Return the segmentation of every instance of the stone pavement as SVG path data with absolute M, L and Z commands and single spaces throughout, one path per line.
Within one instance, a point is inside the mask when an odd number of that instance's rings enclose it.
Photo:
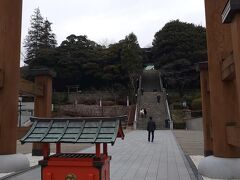
M 203 157 L 204 151 L 204 146 L 203 131 L 199 131 L 183 130 L 173 130 L 173 132 L 177 140 L 177 141 L 181 146 L 185 154 L 190 155 L 202 155 Z
M 147 132 L 143 130 L 138 130 L 127 133 L 124 140 L 118 139 L 113 147 L 109 145 L 109 154 L 112 156 L 110 173 L 111 171 L 111 180 L 189 180 L 196 179 L 191 168 L 190 167 L 182 151 L 179 147 L 174 136 L 171 131 L 165 130 L 157 130 L 155 133 L 155 141 L 152 143 L 147 141 Z M 21 180 L 40 180 L 40 168 L 36 168 L 31 171 L 29 171 L 17 177 L 10 178 L 8 179 Z M 83 152 L 94 152 L 94 147 L 83 150 Z
M 177 144 L 174 136 L 171 131 L 163 130 L 159 130 L 155 131 L 155 139 L 153 143 L 147 141 L 147 132 L 139 130 L 138 131 L 134 131 L 128 134 L 123 142 L 119 140 L 118 141 L 115 146 L 112 147 L 110 151 L 113 158 L 111 162 L 111 179 L 114 180 L 179 180 L 185 180 L 196 179 L 192 171 L 189 167 L 183 153 Z

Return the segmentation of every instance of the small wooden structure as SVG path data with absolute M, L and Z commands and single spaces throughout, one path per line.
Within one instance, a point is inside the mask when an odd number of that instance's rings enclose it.
M 31 118 L 34 123 L 29 131 L 20 141 L 23 143 L 42 143 L 44 146 L 44 159 L 39 162 L 42 167 L 42 180 L 55 180 L 72 178 L 73 179 L 105 180 L 110 180 L 110 156 L 108 156 L 107 144 L 109 143 L 113 145 L 117 137 L 124 138 L 124 134 L 121 125 L 121 117 L 115 117 L 113 118 L 70 118 L 65 119 L 39 118 Z M 93 143 L 96 147 L 96 153 L 61 153 L 61 143 Z M 56 154 L 49 156 L 49 143 L 56 143 Z M 101 154 L 101 144 L 103 144 L 103 151 Z

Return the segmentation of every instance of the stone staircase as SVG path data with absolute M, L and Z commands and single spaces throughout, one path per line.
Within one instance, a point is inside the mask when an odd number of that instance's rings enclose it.
M 160 92 L 160 94 L 158 91 L 158 95 L 159 93 L 161 97 L 160 103 L 157 102 L 157 94 L 156 92 L 144 92 L 144 93 L 141 97 L 141 102 L 140 109 L 142 108 L 146 108 L 147 112 L 147 116 L 146 118 L 144 117 L 142 118 L 139 114 L 137 124 L 137 129 L 146 129 L 148 120 L 150 116 L 151 116 L 156 123 L 157 130 L 158 129 L 164 129 L 165 122 L 164 122 L 167 117 L 166 115 L 165 104 L 165 96 L 164 94 Z
M 165 129 L 165 119 L 167 118 L 167 114 L 165 104 L 166 97 L 165 93 L 161 91 L 159 76 L 159 75 L 158 71 L 154 70 L 150 70 L 152 71 L 144 71 L 143 74 L 142 79 L 142 83 L 141 83 L 144 90 L 144 91 L 143 95 L 139 95 L 139 107 L 138 112 L 142 108 L 146 108 L 147 112 L 147 117 L 141 117 L 139 112 L 138 114 L 137 123 L 137 129 L 146 129 L 148 120 L 150 116 L 151 116 L 156 123 L 156 128 L 159 129 Z M 157 95 L 161 95 L 160 103 L 157 102 Z

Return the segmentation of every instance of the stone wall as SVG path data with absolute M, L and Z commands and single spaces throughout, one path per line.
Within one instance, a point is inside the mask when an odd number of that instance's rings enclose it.
M 101 92 L 97 92 L 79 93 L 70 93 L 68 97 L 68 103 L 72 103 L 74 104 L 77 100 L 77 104 L 98 105 L 99 105 L 101 99 L 103 104 L 105 103 L 111 105 L 117 104 L 120 103 L 124 105 L 128 104 L 127 103 L 127 97 L 120 97 L 119 95 L 107 92 L 105 92 L 99 91 Z
M 195 119 L 186 120 L 186 129 L 189 130 L 198 130 L 202 131 L 203 129 L 203 119 L 201 118 L 193 118 Z
M 117 106 L 103 106 L 101 107 L 97 105 L 90 105 L 78 104 L 76 105 L 63 105 L 59 106 L 59 110 L 63 112 L 64 114 L 69 115 L 85 117 L 100 117 L 102 116 L 107 117 L 120 116 L 124 115 L 128 115 L 128 113 L 129 107 L 125 106 L 115 105 Z

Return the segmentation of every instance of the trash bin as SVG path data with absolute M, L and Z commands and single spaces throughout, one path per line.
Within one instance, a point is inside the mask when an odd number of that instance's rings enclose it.
M 169 130 L 170 126 L 170 119 L 165 119 L 165 128 L 168 128 Z

